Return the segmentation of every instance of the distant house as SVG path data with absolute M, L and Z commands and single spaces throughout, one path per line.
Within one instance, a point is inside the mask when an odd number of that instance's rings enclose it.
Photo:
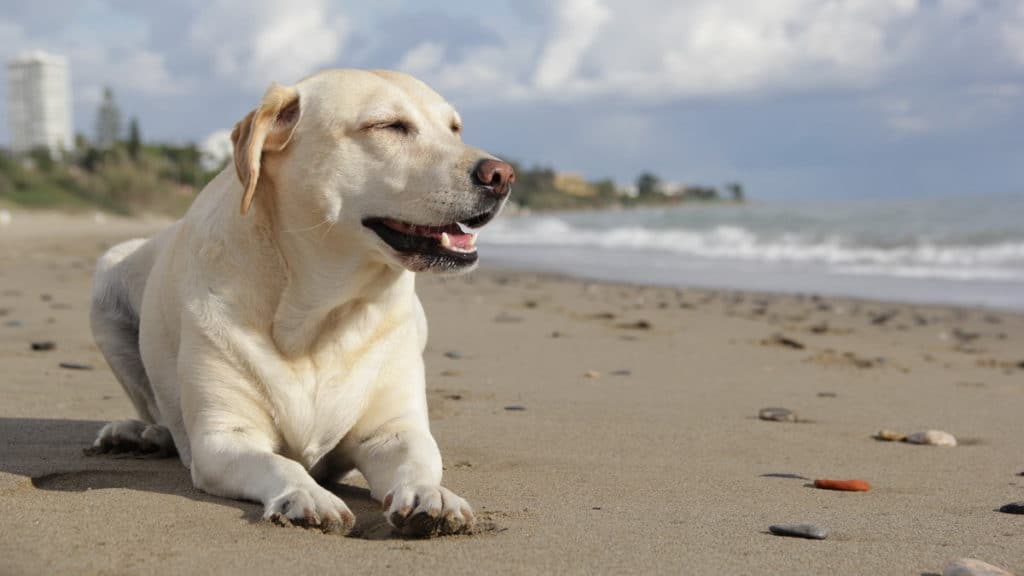
M 8 79 L 8 118 L 11 137 L 11 148 L 14 153 L 21 154 L 40 148 L 48 149 L 53 157 L 73 148 L 73 128 L 71 106 L 70 74 L 67 60 L 62 56 L 49 54 L 41 51 L 34 51 L 25 53 L 8 61 L 7 65 Z
M 574 173 L 557 173 L 554 177 L 553 186 L 560 192 L 570 195 L 580 197 L 594 197 L 597 193 L 597 187 L 585 179 L 582 175 Z

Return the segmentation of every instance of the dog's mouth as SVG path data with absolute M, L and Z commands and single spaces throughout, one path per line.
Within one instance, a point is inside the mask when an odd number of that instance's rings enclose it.
M 372 230 L 389 246 L 401 256 L 407 257 L 406 265 L 415 270 L 424 270 L 438 268 L 452 270 L 475 264 L 478 258 L 476 245 L 478 230 L 496 215 L 496 211 L 489 211 L 466 219 L 439 226 L 417 224 L 390 218 L 374 217 L 363 220 L 363 225 Z

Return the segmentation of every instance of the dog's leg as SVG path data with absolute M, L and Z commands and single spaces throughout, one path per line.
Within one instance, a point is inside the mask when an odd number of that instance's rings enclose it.
M 270 440 L 258 437 L 250 427 L 239 432 L 190 431 L 192 450 L 192 475 L 195 486 L 213 495 L 258 501 L 264 504 L 264 519 L 279 525 L 296 525 L 319 529 L 326 533 L 348 533 L 355 524 L 355 516 L 341 499 L 317 484 L 301 464 L 273 452 Z
M 407 536 L 426 537 L 442 534 L 466 533 L 471 531 L 475 520 L 472 508 L 465 500 L 441 485 L 442 467 L 440 452 L 426 425 L 399 419 L 390 421 L 351 449 L 356 465 L 369 482 L 372 496 L 383 503 L 387 520 L 397 532 Z
M 120 454 L 124 453 L 153 458 L 174 457 L 177 453 L 170 431 L 164 426 L 153 424 L 148 424 L 142 421 L 129 419 L 110 422 L 102 427 L 98 433 L 93 445 L 85 450 L 86 455 L 108 454 L 106 453 Z

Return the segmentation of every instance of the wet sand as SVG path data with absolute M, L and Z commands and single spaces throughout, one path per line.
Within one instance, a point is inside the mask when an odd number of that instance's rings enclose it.
M 647 287 L 606 284 L 486 268 L 466 278 L 418 280 L 432 334 L 426 357 L 432 425 L 445 459 L 446 484 L 472 502 L 482 523 L 477 535 L 413 542 L 392 537 L 359 479 L 336 488 L 360 519 L 352 538 L 263 524 L 257 504 L 213 498 L 192 488 L 188 473 L 177 461 L 84 456 L 82 452 L 104 421 L 133 416 L 131 406 L 92 342 L 88 328 L 88 298 L 93 262 L 107 245 L 157 230 L 163 222 L 17 214 L 0 232 L 0 574 L 263 573 L 552 573 L 908 574 L 939 573 L 950 560 L 968 556 L 1024 573 L 1024 517 L 995 511 L 1006 503 L 1024 500 L 1024 316 L 1005 312 L 822 298 Z M 945 448 L 876 441 L 871 435 L 883 428 L 909 433 L 936 428 L 955 434 L 961 445 Z M 781 523 L 811 523 L 833 531 L 824 542 L 771 535 L 768 526 Z M 838 492 L 813 488 L 815 478 L 867 479 L 869 492 Z M 796 423 L 758 420 L 759 409 L 778 406 L 796 412 Z M 54 341 L 54 351 L 31 351 L 37 341 Z M 61 369 L 60 362 L 86 363 L 92 370 Z

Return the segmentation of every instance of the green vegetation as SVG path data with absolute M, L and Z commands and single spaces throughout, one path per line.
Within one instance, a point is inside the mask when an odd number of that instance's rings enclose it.
M 55 208 L 82 209 L 91 207 L 122 214 L 131 214 L 140 212 L 182 214 L 197 192 L 216 173 L 203 170 L 199 162 L 200 154 L 194 145 L 133 145 L 117 142 L 109 149 L 103 150 L 90 146 L 79 136 L 77 148 L 63 161 L 54 160 L 44 148 L 19 159 L 0 153 L 0 201 L 32 208 Z
M 675 185 L 666 184 L 655 174 L 648 172 L 640 173 L 633 187 L 621 188 L 609 179 L 588 182 L 578 176 L 559 174 L 550 167 L 539 167 L 529 168 L 513 163 L 516 173 L 516 182 L 513 188 L 512 202 L 523 208 L 535 211 L 614 208 L 622 207 L 672 205 L 688 202 L 746 202 L 744 189 L 741 183 L 730 183 L 724 186 L 725 194 L 711 186 Z

